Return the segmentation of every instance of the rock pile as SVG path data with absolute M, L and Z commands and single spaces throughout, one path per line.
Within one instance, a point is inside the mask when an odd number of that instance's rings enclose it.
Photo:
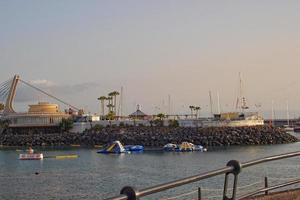
M 200 144 L 207 147 L 210 146 L 248 145 L 279 144 L 296 142 L 299 140 L 282 129 L 266 126 L 255 126 L 253 127 L 220 127 L 198 128 L 176 127 L 108 127 L 95 130 L 96 129 L 87 130 L 83 133 L 68 133 L 64 132 L 60 133 L 45 133 L 37 130 L 25 133 L 24 131 L 9 129 L 4 130 L 0 137 L 0 145 L 9 146 L 68 146 L 72 144 L 78 144 L 86 146 L 92 146 L 98 144 L 105 144 L 115 140 L 119 140 L 125 145 L 136 144 L 143 145 L 147 147 L 161 147 L 168 143 L 174 143 L 178 144 L 184 141 L 191 142 L 195 144 Z

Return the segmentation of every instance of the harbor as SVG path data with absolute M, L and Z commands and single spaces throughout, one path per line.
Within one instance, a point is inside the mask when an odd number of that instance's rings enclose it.
M 237 1 L 179 0 L 147 1 L 129 0 L 117 1 L 81 0 L 65 1 L 10 0 L 0 2 L 0 193 L 0 200 L 226 200 L 300 200 L 300 178 L 299 174 L 300 144 L 300 82 L 300 44 L 299 39 L 300 1 Z

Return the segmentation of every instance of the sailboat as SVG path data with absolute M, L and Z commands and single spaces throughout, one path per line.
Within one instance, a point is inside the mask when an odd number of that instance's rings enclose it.
M 294 127 L 290 125 L 289 114 L 289 105 L 287 100 L 286 104 L 287 108 L 286 106 L 287 110 L 287 114 L 286 112 L 287 116 L 287 123 L 288 124 L 284 125 L 284 130 L 287 131 L 294 131 Z
M 240 72 L 239 75 L 239 87 L 238 96 L 235 105 L 237 111 L 231 112 L 220 112 L 219 106 L 218 109 L 218 114 L 214 114 L 214 118 L 212 122 L 214 126 L 228 126 L 232 127 L 243 126 L 249 126 L 264 125 L 264 121 L 262 117 L 257 113 L 259 112 L 247 112 L 246 110 L 250 109 L 249 108 L 247 104 L 246 99 L 243 94 L 243 84 Z M 219 94 L 218 96 L 218 103 L 219 101 Z

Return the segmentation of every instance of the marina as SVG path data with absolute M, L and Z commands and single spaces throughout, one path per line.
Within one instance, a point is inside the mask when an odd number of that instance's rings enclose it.
M 300 46 L 299 39 L 300 1 L 223 1 L 191 0 L 140 1 L 134 0 L 113 1 L 85 0 L 62 1 L 11 0 L 0 3 L 0 200 L 229 200 L 300 200 L 300 178 L 299 174 L 300 144 L 300 82 Z

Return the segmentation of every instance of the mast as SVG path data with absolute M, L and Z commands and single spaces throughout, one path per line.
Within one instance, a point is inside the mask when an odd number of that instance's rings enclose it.
M 210 105 L 210 110 L 212 118 L 213 116 L 213 111 L 212 106 L 213 108 L 213 103 L 212 98 L 211 91 L 209 91 Z
M 171 113 L 171 97 L 172 96 L 168 95 L 168 115 L 172 114 Z
M 217 92 L 217 96 L 218 106 L 218 114 L 220 114 L 221 113 L 220 108 L 220 101 L 219 92 Z
M 274 100 L 272 100 L 272 113 L 271 120 L 273 127 L 274 125 L 274 114 L 275 116 L 274 111 Z
M 243 90 L 243 83 L 240 71 L 239 74 L 239 84 L 238 95 L 236 103 L 236 109 L 238 109 L 242 112 L 244 112 L 244 110 L 250 108 L 247 105 L 245 95 L 244 97 Z
M 287 113 L 287 125 L 290 126 L 289 117 L 289 104 L 287 99 L 286 103 Z

